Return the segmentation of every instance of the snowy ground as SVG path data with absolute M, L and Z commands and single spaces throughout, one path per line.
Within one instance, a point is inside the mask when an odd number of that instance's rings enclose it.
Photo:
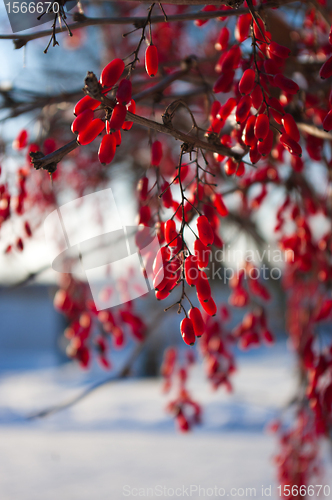
M 130 380 L 104 386 L 73 407 L 55 415 L 39 420 L 27 420 L 26 416 L 37 410 L 64 401 L 78 393 L 90 383 L 106 376 L 97 370 L 87 374 L 72 365 L 23 371 L 3 371 L 0 375 L 0 500 L 101 500 L 142 497 L 159 498 L 183 497 L 202 498 L 219 498 L 225 488 L 225 496 L 239 498 L 243 495 L 230 488 L 256 488 L 256 498 L 262 498 L 261 487 L 275 487 L 274 470 L 271 459 L 276 447 L 275 437 L 265 433 L 266 424 L 274 418 L 293 393 L 295 386 L 291 356 L 282 343 L 269 350 L 260 350 L 240 356 L 239 372 L 234 378 L 235 392 L 228 396 L 224 391 L 212 392 L 202 376 L 201 369 L 196 369 L 191 384 L 192 393 L 204 406 L 204 422 L 200 428 L 187 435 L 180 435 L 175 432 L 173 422 L 164 411 L 167 399 L 161 392 L 160 379 Z M 331 468 L 327 462 L 326 485 L 331 481 Z M 277 498 L 274 490 L 271 498 Z

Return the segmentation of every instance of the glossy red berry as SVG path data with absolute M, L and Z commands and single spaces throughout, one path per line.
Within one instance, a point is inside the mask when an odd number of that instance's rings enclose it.
M 287 113 L 286 113 L 281 120 L 283 125 L 286 132 L 291 138 L 297 142 L 299 142 L 300 138 L 300 134 L 297 126 L 295 120 L 291 114 Z
M 226 174 L 229 176 L 233 175 L 236 173 L 238 165 L 237 161 L 236 163 L 232 158 L 229 158 L 224 165 L 224 169 Z
M 302 155 L 302 149 L 300 145 L 290 137 L 287 133 L 283 133 L 280 137 L 280 141 L 284 146 L 290 153 L 290 154 L 301 157 Z
M 285 92 L 291 94 L 296 94 L 299 90 L 299 86 L 292 80 L 286 77 L 283 74 L 280 73 L 276 74 L 273 80 L 273 84 L 274 86 L 279 88 Z
M 174 220 L 170 218 L 165 224 L 165 230 L 164 228 L 165 234 L 165 238 L 166 242 L 169 246 L 174 247 L 177 245 L 177 239 L 178 233 L 176 229 L 176 224 Z
M 227 207 L 226 207 L 221 194 L 217 193 L 219 194 L 215 194 L 214 200 L 213 202 L 220 216 L 224 217 L 228 215 L 229 212 L 228 211 Z
M 114 157 L 116 149 L 116 142 L 115 138 L 113 134 L 105 134 L 101 142 L 98 153 L 98 157 L 101 164 L 105 165 L 111 163 Z
M 267 135 L 262 142 L 258 142 L 257 147 L 258 153 L 263 156 L 267 156 L 271 151 L 273 147 L 273 141 L 274 137 L 273 132 L 270 128 Z
M 100 82 L 103 87 L 110 88 L 114 86 L 117 82 L 121 76 L 124 70 L 125 66 L 124 62 L 120 58 L 116 58 L 107 65 L 102 71 L 101 75 Z
M 222 120 L 226 120 L 236 106 L 236 99 L 234 98 L 229 98 L 226 103 L 222 106 L 220 108 L 217 114 L 217 117 Z
M 242 95 L 245 95 L 250 94 L 253 89 L 255 85 L 255 71 L 252 69 L 247 69 L 243 74 L 239 83 L 239 90 Z
M 211 290 L 209 282 L 206 273 L 202 270 L 199 274 L 198 279 L 195 285 L 197 291 L 197 295 L 200 301 L 207 302 L 211 296 Z
M 188 315 L 191 320 L 193 324 L 195 335 L 198 337 L 202 336 L 205 331 L 205 323 L 203 319 L 202 315 L 200 311 L 197 307 L 193 307 L 189 310 Z
M 194 249 L 198 264 L 198 267 L 202 269 L 206 268 L 209 262 L 211 250 L 206 246 L 202 243 L 200 239 L 196 239 L 194 243 Z
M 13 142 L 13 148 L 17 150 L 19 150 L 23 149 L 27 146 L 28 140 L 28 134 L 26 130 L 24 129 L 19 133 L 17 137 Z
M 255 136 L 255 132 L 256 116 L 252 115 L 248 118 L 248 119 L 245 126 L 242 137 L 242 139 L 245 145 L 250 146 L 254 146 L 257 142 L 257 140 Z
M 230 36 L 230 33 L 227 27 L 223 27 L 220 32 L 216 43 L 215 45 L 215 49 L 221 51 L 227 48 Z
M 252 98 L 248 95 L 242 97 L 237 106 L 236 111 L 236 119 L 237 123 L 243 123 L 247 118 L 249 114 L 252 103 L 251 99 Z
M 184 341 L 187 345 L 193 345 L 195 342 L 196 338 L 194 329 L 192 321 L 188 318 L 184 318 L 181 322 L 180 327 L 181 334 Z
M 282 124 L 282 117 L 284 116 L 285 112 L 283 107 L 277 98 L 271 96 L 268 100 L 269 110 L 275 120 L 278 124 Z
M 116 147 L 120 146 L 122 141 L 121 134 L 120 130 L 116 130 L 114 133 L 114 134 L 116 141 Z M 110 129 L 108 130 L 107 131 L 107 126 L 106 129 L 107 133 L 110 133 Z
M 71 126 L 71 129 L 74 134 L 78 134 L 86 128 L 87 128 L 92 121 L 94 117 L 94 112 L 92 109 L 88 108 L 89 109 L 86 109 L 75 118 Z
M 196 283 L 198 279 L 199 273 L 197 260 L 196 256 L 192 255 L 189 255 L 186 259 L 184 264 L 185 278 L 189 286 L 194 286 Z
M 92 121 L 88 126 L 88 127 L 83 130 L 78 134 L 77 138 L 77 142 L 81 145 L 86 145 L 90 143 L 104 130 L 105 126 L 104 122 L 100 119 L 99 118 L 92 120 Z
M 145 54 L 145 66 L 147 73 L 150 77 L 155 77 L 158 71 L 158 53 L 157 48 L 156 46 L 151 44 L 147 48 Z
M 251 14 L 243 14 L 238 17 L 235 29 L 235 37 L 237 41 L 241 43 L 248 38 L 249 35 L 249 31 L 252 19 Z
M 235 74 L 234 70 L 223 71 L 222 73 L 217 80 L 214 85 L 213 90 L 214 93 L 218 93 L 222 92 L 224 93 L 229 92 L 232 86 Z
M 74 115 L 77 116 L 87 109 L 89 109 L 94 110 L 98 108 L 100 104 L 100 101 L 94 99 L 87 95 L 84 97 L 79 101 L 77 103 L 74 109 Z
M 257 111 L 261 106 L 263 102 L 263 94 L 260 86 L 258 85 L 256 85 L 251 93 L 252 105 Z
M 209 246 L 213 244 L 214 238 L 214 234 L 211 226 L 206 216 L 204 215 L 198 217 L 197 222 L 197 227 L 199 239 L 201 240 L 204 245 Z
M 277 43 L 272 41 L 269 45 L 269 49 L 270 53 L 280 58 L 285 59 L 289 57 L 291 51 L 290 50 L 290 49 Z
M 127 110 L 126 106 L 122 104 L 116 104 L 112 112 L 111 119 L 110 117 L 109 125 L 110 131 L 113 131 L 120 130 L 123 125 L 125 121 Z
M 116 98 L 119 103 L 125 105 L 129 103 L 131 99 L 132 93 L 132 84 L 130 80 L 126 79 L 122 79 L 119 84 L 116 94 Z
M 262 114 L 261 114 L 257 116 L 257 117 L 254 128 L 254 131 L 256 139 L 261 142 L 266 138 L 269 132 L 269 125 L 270 127 L 268 115 Z
M 198 296 L 198 299 L 202 307 L 206 313 L 210 316 L 215 316 L 217 312 L 217 308 L 214 300 L 211 296 L 207 302 L 205 302 L 199 298 L 201 297 Z

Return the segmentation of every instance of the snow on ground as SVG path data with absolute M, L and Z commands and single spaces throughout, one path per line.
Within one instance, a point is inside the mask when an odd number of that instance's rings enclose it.
M 275 437 L 265 433 L 266 424 L 274 418 L 291 397 L 296 386 L 291 355 L 280 341 L 273 349 L 262 349 L 239 356 L 239 371 L 234 378 L 234 393 L 230 395 L 221 390 L 213 392 L 204 380 L 201 367 L 196 368 L 190 383 L 192 394 L 204 406 L 204 423 L 192 433 L 185 435 L 175 433 L 173 420 L 163 410 L 168 399 L 161 391 L 161 381 L 153 379 L 133 379 L 106 385 L 72 407 L 43 419 L 29 420 L 25 417 L 36 411 L 71 398 L 91 383 L 107 376 L 98 369 L 86 374 L 72 364 L 49 368 L 3 371 L 0 376 L 0 500 L 101 500 L 142 497 L 159 498 L 220 498 L 222 494 L 234 498 L 251 495 L 262 499 L 261 487 L 275 486 L 274 471 L 271 458 L 276 449 Z M 326 482 L 331 476 L 331 467 L 327 465 Z M 253 490 L 245 492 L 245 488 L 256 488 L 256 496 Z M 274 489 L 271 498 L 278 498 Z

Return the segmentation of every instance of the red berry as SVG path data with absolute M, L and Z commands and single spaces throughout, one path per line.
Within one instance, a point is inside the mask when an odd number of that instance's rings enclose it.
M 187 345 L 193 345 L 195 342 L 196 338 L 194 329 L 192 321 L 188 318 L 184 318 L 181 322 L 180 327 L 181 334 L 184 341 Z
M 326 79 L 332 76 L 332 55 L 322 66 L 319 72 L 319 74 L 322 79 Z
M 215 194 L 214 200 L 214 204 L 220 216 L 224 217 L 228 215 L 228 210 L 224 203 L 223 199 L 221 194 Z
M 81 99 L 76 105 L 74 109 L 74 115 L 77 116 L 87 109 L 95 110 L 99 107 L 100 103 L 99 101 L 94 99 L 87 95 Z
M 226 120 L 235 107 L 236 106 L 236 102 L 235 98 L 229 98 L 225 104 L 220 108 L 217 114 L 217 117 L 222 120 Z
M 171 257 L 171 252 L 169 248 L 167 247 L 162 247 L 158 252 L 155 258 L 153 265 L 153 271 L 155 275 L 160 269 L 162 267 L 168 262 Z
M 248 38 L 249 34 L 249 31 L 252 19 L 251 14 L 243 14 L 238 17 L 235 29 L 235 37 L 237 41 L 241 43 Z
M 211 316 L 215 316 L 217 312 L 217 308 L 213 298 L 211 296 L 207 302 L 203 302 L 198 295 L 198 299 L 202 307 L 207 314 Z
M 327 132 L 331 131 L 332 129 L 332 110 L 330 110 L 324 119 L 323 124 L 323 129 Z
M 222 92 L 225 93 L 229 92 L 232 86 L 235 74 L 234 70 L 230 70 L 222 73 L 217 80 L 214 85 L 213 90 L 214 93 L 218 93 Z
M 186 259 L 184 264 L 185 278 L 189 286 L 194 286 L 198 280 L 199 272 L 198 268 L 197 259 L 194 255 L 189 255 Z
M 255 145 L 250 148 L 250 150 L 249 154 L 251 163 L 254 164 L 258 162 L 261 158 L 261 154 L 258 152 L 258 148 L 257 143 Z
M 193 324 L 194 330 L 196 336 L 199 337 L 205 332 L 205 324 L 202 315 L 200 311 L 197 307 L 193 307 L 189 310 L 188 315 L 191 320 Z
M 147 73 L 150 77 L 155 77 L 158 71 L 158 52 L 156 46 L 151 44 L 147 48 L 145 54 L 145 66 Z
M 242 95 L 245 95 L 250 94 L 253 89 L 255 85 L 255 71 L 252 69 L 247 69 L 243 74 L 239 83 L 239 90 Z
M 224 27 L 223 27 L 220 32 L 216 43 L 215 45 L 215 49 L 220 51 L 225 49 L 227 46 L 229 41 L 230 35 L 228 28 Z
M 250 95 L 246 95 L 241 98 L 237 106 L 236 111 L 236 119 L 237 123 L 243 123 L 247 118 L 249 114 L 252 103 Z
M 81 145 L 86 145 L 92 142 L 104 129 L 105 125 L 103 121 L 98 118 L 91 121 L 89 125 L 89 126 L 80 132 L 77 137 L 77 142 Z
M 292 115 L 288 113 L 286 113 L 281 120 L 283 125 L 286 132 L 291 138 L 297 142 L 301 141 L 300 140 L 300 136 L 298 128 L 294 119 Z
M 173 205 L 173 201 L 172 192 L 169 186 L 169 184 L 170 183 L 166 182 L 161 186 L 161 191 L 164 192 L 161 198 L 162 200 L 162 202 L 165 208 L 171 208 Z
M 280 45 L 277 43 L 272 41 L 269 46 L 269 49 L 270 53 L 274 55 L 283 59 L 285 59 L 289 57 L 291 51 L 287 47 Z
M 102 139 L 99 149 L 98 153 L 98 157 L 101 164 L 105 165 L 111 163 L 114 157 L 116 149 L 116 142 L 115 138 L 113 134 L 106 134 Z
M 163 153 L 162 152 L 162 146 L 161 142 L 157 140 L 158 141 L 154 141 L 151 147 L 151 165 L 154 166 L 159 166 L 162 158 Z
M 115 131 L 113 135 L 115 136 L 116 142 L 116 147 L 120 146 L 122 141 L 121 134 L 120 130 L 116 130 L 118 131 Z M 107 133 L 110 133 L 110 128 L 108 131 L 107 129 L 107 125 L 106 128 Z
M 256 139 L 261 142 L 266 138 L 269 132 L 269 121 L 268 116 L 264 114 L 260 114 L 257 118 L 255 124 L 254 131 Z
M 256 116 L 252 115 L 247 119 L 246 125 L 243 132 L 242 139 L 245 145 L 250 146 L 254 146 L 257 142 L 257 140 L 255 136 L 255 132 Z
M 229 158 L 226 162 L 224 166 L 225 173 L 229 176 L 230 176 L 236 173 L 238 165 L 232 158 Z
M 87 128 L 92 121 L 94 117 L 94 112 L 91 108 L 87 108 L 75 118 L 71 126 L 71 129 L 74 134 L 78 134 L 84 130 L 86 128 Z
M 167 244 L 171 247 L 175 247 L 177 244 L 177 239 L 178 233 L 176 229 L 176 225 L 175 221 L 171 219 L 166 222 L 165 227 L 165 239 Z
M 211 251 L 209 248 L 202 243 L 200 239 L 196 239 L 194 243 L 194 249 L 198 264 L 198 267 L 202 269 L 208 266 Z
M 113 131 L 120 130 L 125 121 L 127 110 L 126 106 L 122 104 L 116 104 L 112 112 L 112 114 L 109 123 L 109 127 L 111 131 Z
M 136 104 L 134 100 L 132 99 L 128 107 L 127 106 L 128 112 L 132 112 L 130 113 L 135 114 L 136 110 Z M 125 121 L 122 126 L 122 129 L 128 131 L 132 128 L 133 124 L 133 122 L 131 121 Z
M 132 84 L 130 80 L 126 79 L 122 79 L 117 90 L 116 97 L 117 101 L 120 103 L 125 105 L 129 103 L 131 99 L 132 91 Z
M 24 225 L 24 227 L 27 237 L 31 237 L 32 236 L 32 232 L 31 229 L 30 224 L 26 221 Z
M 200 301 L 207 302 L 211 296 L 211 290 L 209 282 L 206 273 L 202 270 L 199 274 L 198 279 L 195 285 L 197 291 L 197 295 Z
M 13 142 L 13 148 L 17 150 L 19 150 L 23 149 L 27 146 L 28 138 L 28 134 L 26 130 L 22 130 L 18 135 L 16 139 Z
M 279 88 L 285 92 L 291 94 L 296 94 L 299 90 L 299 86 L 292 80 L 286 77 L 280 73 L 276 74 L 273 80 L 273 84 L 274 86 Z
M 280 137 L 280 141 L 283 145 L 290 153 L 290 154 L 301 157 L 302 153 L 302 149 L 300 145 L 290 137 L 287 133 L 283 133 Z
M 252 104 L 254 108 L 258 110 L 262 104 L 263 102 L 263 94 L 260 86 L 258 85 L 256 85 L 251 93 Z
M 201 240 L 204 245 L 209 246 L 213 244 L 214 236 L 214 234 L 211 226 L 206 216 L 204 215 L 198 217 L 197 222 L 197 227 L 199 239 Z
M 116 58 L 107 65 L 102 71 L 100 81 L 101 85 L 105 87 L 110 88 L 114 86 L 117 82 L 121 76 L 124 70 L 125 66 L 124 62 L 120 58 Z
M 273 147 L 273 141 L 274 137 L 273 132 L 270 128 L 268 134 L 263 140 L 263 141 L 258 143 L 257 148 L 259 154 L 263 156 L 267 156 L 271 151 Z
M 280 103 L 278 99 L 274 97 L 270 97 L 268 100 L 269 110 L 275 120 L 278 124 L 282 124 L 282 117 L 284 116 L 285 112 L 283 107 Z

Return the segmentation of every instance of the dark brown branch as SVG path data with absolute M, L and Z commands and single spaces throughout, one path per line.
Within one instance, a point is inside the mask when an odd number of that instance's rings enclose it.
M 106 25 L 126 25 L 131 24 L 139 28 L 146 21 L 146 17 L 130 17 L 118 18 L 114 17 L 94 18 L 90 18 L 80 14 L 76 14 L 77 23 L 67 25 L 71 31 L 89 26 Z M 250 13 L 249 9 L 241 8 L 227 11 L 198 12 L 174 15 L 167 16 L 167 22 L 188 21 L 192 21 L 198 19 L 207 20 L 220 17 L 225 17 L 238 16 L 242 14 Z M 15 48 L 21 48 L 29 41 L 52 35 L 53 30 L 45 30 L 37 32 L 18 36 L 14 34 L 12 35 L 0 35 L 0 40 L 14 40 Z M 285 0 L 284 2 L 274 1 L 262 5 L 254 10 L 264 10 L 297 2 L 299 0 Z M 166 22 L 164 16 L 152 16 L 150 20 L 151 24 L 162 23 Z M 54 30 L 55 34 L 67 31 L 65 28 L 57 28 Z M 215 4 L 220 5 L 221 1 L 213 0 Z M 194 5 L 191 0 L 187 0 L 190 4 Z M 204 6 L 204 2 L 199 2 Z M 212 4 L 209 1 L 205 3 Z

